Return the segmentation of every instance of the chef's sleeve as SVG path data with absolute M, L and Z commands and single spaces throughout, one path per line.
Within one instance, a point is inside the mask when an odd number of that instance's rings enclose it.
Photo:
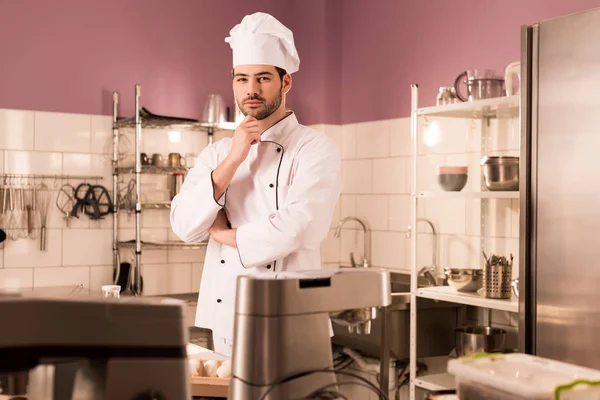
M 304 145 L 294 160 L 297 166 L 291 186 L 287 187 L 286 203 L 273 213 L 238 227 L 236 234 L 237 247 L 242 265 L 247 268 L 259 266 L 271 261 L 283 258 L 300 249 L 318 249 L 328 234 L 336 205 L 341 191 L 341 158 L 334 142 L 325 137 L 326 139 L 314 140 Z
M 194 161 L 194 167 L 190 169 L 179 192 L 173 199 L 171 204 L 170 221 L 173 232 L 183 241 L 189 243 L 204 241 L 208 236 L 208 231 L 215 220 L 218 212 L 225 205 L 227 191 L 219 199 L 215 201 L 212 174 L 221 161 L 220 154 L 224 152 L 224 145 L 225 139 L 220 141 L 205 148 Z

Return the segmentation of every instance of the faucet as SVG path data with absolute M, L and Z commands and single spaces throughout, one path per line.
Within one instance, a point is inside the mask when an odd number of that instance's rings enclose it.
M 339 238 L 341 233 L 342 226 L 349 221 L 353 221 L 358 222 L 361 226 L 364 232 L 363 241 L 364 250 L 363 253 L 363 263 L 361 267 L 365 268 L 369 267 L 368 257 L 368 253 L 370 240 L 369 232 L 367 227 L 365 223 L 360 219 L 356 217 L 349 216 L 342 219 L 338 224 L 334 233 L 334 238 Z M 356 264 L 353 253 L 351 251 L 350 256 L 353 269 L 359 266 Z
M 436 272 L 436 268 L 438 264 L 437 260 L 438 252 L 438 241 L 437 232 L 434 225 L 430 220 L 422 218 L 418 218 L 416 222 L 424 222 L 428 224 L 431 228 L 433 236 L 432 251 L 432 265 L 421 268 L 417 274 L 417 276 L 424 275 L 427 279 L 433 286 L 437 286 L 436 280 L 433 274 Z M 408 225 L 407 229 L 406 238 L 411 238 L 412 226 Z

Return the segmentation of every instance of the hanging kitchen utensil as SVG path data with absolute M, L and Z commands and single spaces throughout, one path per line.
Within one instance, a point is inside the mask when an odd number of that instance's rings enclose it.
M 7 232 L 10 239 L 14 241 L 19 239 L 16 219 L 15 218 L 15 197 L 14 188 L 11 182 L 11 186 L 9 188 L 9 215 L 7 225 Z
M 20 207 L 19 232 L 19 238 L 28 238 L 28 231 L 30 214 L 28 212 L 26 206 L 25 194 L 25 190 L 22 185 L 19 189 L 19 203 Z
M 46 225 L 49 207 L 50 201 L 50 192 L 47 186 L 43 183 L 39 186 L 39 190 L 37 192 L 37 203 L 40 214 L 40 220 L 41 224 L 40 233 L 40 250 L 45 252 L 46 248 Z
M 89 189 L 86 195 L 85 202 L 85 213 L 90 216 L 91 219 L 96 220 L 101 219 L 112 212 L 113 208 L 113 204 L 111 199 L 110 194 L 106 188 L 100 185 L 92 185 Z
M 67 183 L 62 186 L 59 191 L 57 196 L 56 203 L 58 208 L 64 215 L 63 219 L 65 220 L 67 229 L 70 225 L 70 219 L 74 208 L 76 203 L 75 196 L 75 188 L 71 185 Z
M 140 114 L 141 118 L 149 118 L 158 119 L 169 120 L 178 121 L 184 123 L 195 123 L 199 122 L 198 120 L 186 118 L 159 115 L 152 113 L 147 109 L 145 107 L 141 107 Z

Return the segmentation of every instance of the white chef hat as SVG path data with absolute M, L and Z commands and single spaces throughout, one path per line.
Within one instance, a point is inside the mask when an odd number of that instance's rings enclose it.
M 272 16 L 261 11 L 244 17 L 241 22 L 230 31 L 230 36 L 225 39 L 231 46 L 233 54 L 233 67 L 240 65 L 272 65 L 283 69 L 290 74 L 298 71 L 300 60 L 294 43 L 293 32 Z

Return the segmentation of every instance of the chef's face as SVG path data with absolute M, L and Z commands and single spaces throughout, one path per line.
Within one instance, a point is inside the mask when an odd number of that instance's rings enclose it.
M 274 66 L 266 65 L 244 65 L 235 67 L 233 74 L 233 88 L 236 101 L 239 108 L 245 116 L 249 115 L 259 120 L 267 118 L 282 106 L 284 93 L 285 95 L 291 87 L 291 76 L 287 74 L 281 77 L 277 70 Z

